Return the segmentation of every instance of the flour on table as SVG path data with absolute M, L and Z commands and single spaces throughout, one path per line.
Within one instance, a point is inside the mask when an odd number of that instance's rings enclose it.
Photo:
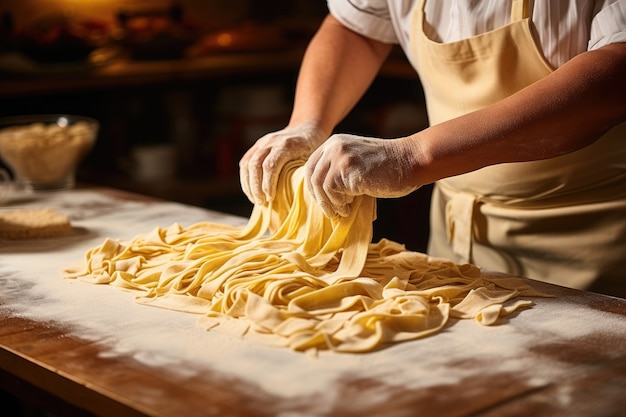
M 83 233 L 30 245 L 14 242 L 0 244 L 0 309 L 14 315 L 69 329 L 70 333 L 101 345 L 101 356 L 131 358 L 163 372 L 191 377 L 215 372 L 244 381 L 280 398 L 311 402 L 320 415 L 332 407 L 332 400 L 326 397 L 324 403 L 315 400 L 317 393 L 339 391 L 347 381 L 364 379 L 391 387 L 401 387 L 406 390 L 456 384 L 468 378 L 487 377 L 504 372 L 514 372 L 530 386 L 540 386 L 572 366 L 539 353 L 536 348 L 548 340 L 566 343 L 578 337 L 602 334 L 626 334 L 626 321 L 623 316 L 594 310 L 570 296 L 570 303 L 554 298 L 538 298 L 533 307 L 507 320 L 506 325 L 484 326 L 470 320 L 452 320 L 447 327 L 433 337 L 407 342 L 367 354 L 320 352 L 317 359 L 284 349 L 271 348 L 197 328 L 194 315 L 134 304 L 132 295 L 121 293 L 116 289 L 59 278 L 59 269 L 83 257 L 87 249 L 100 244 L 104 237 L 113 236 L 128 239 L 158 224 L 165 226 L 184 219 L 183 226 L 202 221 L 213 221 L 239 225 L 246 224 L 244 219 L 210 214 L 202 210 L 173 203 L 146 203 L 114 200 L 89 191 L 72 190 L 43 197 L 23 205 L 30 207 L 51 207 L 70 216 L 75 227 Z M 391 390 L 380 391 L 373 386 L 360 397 L 377 404 L 385 404 Z M 466 362 L 483 363 L 483 367 L 461 366 Z M 94 200 L 106 208 L 99 210 Z M 84 205 L 90 214 L 85 216 Z

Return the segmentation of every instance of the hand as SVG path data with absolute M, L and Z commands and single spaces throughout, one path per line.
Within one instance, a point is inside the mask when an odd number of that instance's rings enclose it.
M 332 135 L 327 142 L 313 153 L 305 165 L 305 177 L 309 191 L 330 219 L 338 216 L 347 217 L 350 213 L 350 206 L 355 196 L 364 195 L 375 197 L 400 197 L 408 194 L 417 189 L 421 184 L 416 184 L 413 176 L 418 149 L 415 143 L 408 138 L 396 139 L 375 139 L 342 134 Z
M 287 163 L 294 160 L 305 160 L 329 136 L 313 123 L 306 123 L 268 134 L 259 139 L 246 153 L 240 161 L 240 180 L 243 191 L 251 202 L 258 204 L 265 204 L 274 199 L 280 172 Z

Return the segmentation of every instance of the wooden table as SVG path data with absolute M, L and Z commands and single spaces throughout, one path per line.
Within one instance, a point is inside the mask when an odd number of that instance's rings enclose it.
M 85 252 L 109 237 L 125 238 L 176 222 L 186 225 L 203 220 L 244 225 L 244 219 L 169 202 L 143 200 L 108 190 L 77 189 L 60 193 L 17 195 L 0 210 L 22 207 L 50 207 L 70 215 L 74 228 L 72 236 L 33 242 L 0 242 L 0 387 L 60 416 L 77 415 L 124 416 L 419 416 L 623 416 L 626 390 L 626 300 L 536 283 L 531 284 L 555 297 L 534 299 L 535 305 L 494 326 L 484 327 L 470 320 L 452 321 L 442 332 L 427 338 L 397 345 L 374 353 L 357 355 L 322 352 L 316 359 L 300 353 L 260 346 L 196 327 L 194 316 L 135 304 L 130 295 L 112 287 L 93 285 L 61 278 L 58 269 L 81 260 Z

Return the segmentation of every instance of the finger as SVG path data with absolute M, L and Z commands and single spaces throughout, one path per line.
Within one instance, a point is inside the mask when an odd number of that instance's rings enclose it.
M 327 177 L 324 185 L 325 193 L 332 208 L 336 215 L 342 217 L 348 217 L 351 211 L 350 204 L 353 200 L 354 197 L 346 195 L 346 186 L 339 182 L 341 179 L 334 175 L 327 175 Z
M 250 183 L 250 188 L 254 203 L 263 206 L 266 202 L 264 193 L 262 191 L 262 168 L 256 165 L 251 168 Z
M 331 162 L 321 158 L 313 165 L 312 171 L 309 171 L 311 175 L 307 175 L 308 179 L 308 184 L 309 190 L 313 196 L 313 197 L 324 213 L 329 218 L 335 218 L 337 214 L 326 192 L 324 185 L 326 178 L 331 167 Z
M 242 190 L 248 199 L 252 202 L 253 202 L 252 193 L 251 195 L 249 184 L 249 177 L 248 168 L 246 164 L 242 162 L 240 165 L 239 175 L 240 177 L 240 183 Z
M 316 201 L 324 213 L 325 216 L 330 219 L 334 219 L 338 217 L 337 213 L 334 211 L 333 207 L 324 201 L 319 201 L 319 203 L 316 199 Z
M 346 196 L 346 187 L 343 182 L 341 172 L 332 163 L 337 159 L 332 156 L 336 153 L 332 151 L 333 140 L 331 139 L 324 145 L 313 153 L 306 164 L 307 172 L 305 177 L 308 182 L 308 186 L 314 196 L 315 199 L 329 218 L 336 218 L 337 216 L 346 217 L 350 215 L 350 207 L 353 197 Z M 325 155 L 331 155 L 328 159 Z
M 254 197 L 251 191 L 250 186 L 250 175 L 249 171 L 250 167 L 250 160 L 255 151 L 256 146 L 251 147 L 239 161 L 239 168 L 240 184 L 242 189 L 244 193 L 250 201 L 254 203 Z
M 321 148 L 312 153 L 308 159 L 305 163 L 304 168 L 305 172 L 304 173 L 304 179 L 306 187 L 310 194 L 314 196 L 313 193 L 313 185 L 311 179 L 313 176 L 316 167 L 319 161 L 321 153 Z
M 265 199 L 268 203 L 274 199 L 279 178 L 279 176 L 284 166 L 289 159 L 283 155 L 281 158 L 281 153 L 277 153 L 277 151 L 273 150 L 269 154 L 263 163 L 262 169 L 263 169 L 261 189 Z
M 262 149 L 256 152 L 248 164 L 248 178 L 249 190 L 252 197 L 252 201 L 256 204 L 262 205 L 266 203 L 266 199 L 262 188 L 263 174 L 264 176 L 263 164 L 270 150 Z

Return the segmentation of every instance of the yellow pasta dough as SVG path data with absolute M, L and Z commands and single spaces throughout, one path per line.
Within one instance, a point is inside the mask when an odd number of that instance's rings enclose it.
M 516 297 L 538 295 L 519 278 L 486 279 L 474 265 L 458 265 L 448 261 L 431 259 L 423 254 L 406 250 L 403 245 L 386 239 L 372 244 L 372 223 L 375 218 L 375 199 L 366 196 L 355 198 L 350 217 L 333 220 L 327 218 L 305 190 L 301 163 L 291 163 L 281 173 L 276 199 L 268 206 L 255 206 L 247 226 L 235 227 L 205 222 L 197 223 L 186 227 L 176 224 L 140 235 L 127 242 L 109 239 L 87 252 L 84 268 L 64 270 L 65 276 L 93 283 L 113 285 L 135 292 L 139 303 L 199 314 L 198 326 L 243 337 L 262 343 L 301 351 L 327 349 L 346 352 L 367 352 L 393 343 L 419 338 L 439 331 L 451 318 L 474 319 L 485 325 L 493 324 L 501 317 L 532 303 Z

